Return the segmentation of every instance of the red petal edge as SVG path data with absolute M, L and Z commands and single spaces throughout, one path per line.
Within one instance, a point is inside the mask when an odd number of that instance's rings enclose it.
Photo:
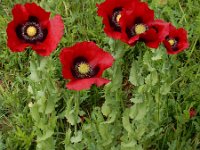
M 98 86 L 99 87 L 106 84 L 110 82 L 111 81 L 103 78 L 89 78 L 87 79 L 83 79 L 71 81 L 70 82 L 66 84 L 66 87 L 70 90 L 80 91 L 81 90 L 86 90 L 90 89 L 90 87 L 94 84 Z
M 48 30 L 48 34 L 45 40 L 45 41 L 42 42 L 35 45 L 32 45 L 32 49 L 36 51 L 36 53 L 42 56 L 49 56 L 53 50 L 55 50 L 62 37 L 64 28 L 64 25 L 62 19 L 60 15 L 56 15 L 53 19 L 50 20 L 50 22 Z

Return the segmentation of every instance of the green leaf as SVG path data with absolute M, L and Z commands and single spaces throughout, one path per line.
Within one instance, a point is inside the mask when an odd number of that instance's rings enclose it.
M 114 51 L 115 44 L 115 40 L 111 38 L 108 38 L 108 43 L 110 46 L 112 51 Z
M 160 91 L 162 95 L 166 95 L 170 92 L 171 88 L 169 83 L 165 83 L 165 84 L 161 86 Z
M 109 117 L 107 121 L 103 123 L 108 124 L 109 124 L 114 122 L 116 118 L 118 113 L 117 110 L 113 110 L 112 113 L 109 114 Z
M 122 122 L 123 126 L 127 131 L 129 133 L 133 132 L 130 121 L 129 116 L 130 110 L 128 109 L 126 109 L 124 113 L 122 118 Z
M 72 125 L 75 125 L 75 121 L 74 110 L 71 110 L 70 112 L 65 115 L 65 117 L 66 117 L 68 122 Z
M 38 110 L 39 112 L 44 113 L 46 108 L 46 103 L 45 105 L 46 101 L 45 92 L 43 91 L 37 91 L 36 97 L 38 106 Z
M 33 119 L 37 122 L 40 120 L 40 117 L 38 109 L 38 105 L 37 104 L 33 104 L 31 108 L 30 106 L 30 112 Z
M 77 133 L 78 134 L 72 137 L 71 136 L 71 141 L 70 139 L 71 143 L 77 143 L 81 141 L 82 139 L 82 131 L 78 131 Z
M 44 134 L 40 137 L 37 138 L 37 141 L 40 142 L 45 140 L 49 138 L 53 135 L 54 131 L 50 130 L 48 130 L 44 133 L 46 134 Z
M 137 104 L 137 117 L 136 115 L 135 120 L 140 120 L 144 118 L 147 112 L 146 103 L 140 103 L 142 104 Z
M 156 70 L 151 73 L 152 84 L 153 86 L 156 85 L 157 81 L 158 83 L 158 75 Z
M 130 113 L 129 114 L 130 118 L 134 119 L 135 120 L 140 120 L 144 118 L 147 113 L 147 109 L 146 104 L 145 102 L 141 103 L 135 104 L 130 108 Z
M 55 105 L 54 101 L 50 99 L 49 100 L 48 98 L 47 103 L 45 111 L 45 114 L 51 114 L 49 113 L 53 112 Z
M 129 75 L 129 80 L 133 85 L 138 86 L 138 78 L 137 65 L 133 59 L 133 61 L 131 66 L 130 77 Z
M 130 101 L 135 104 L 140 103 L 144 102 L 143 101 L 143 98 L 141 97 L 134 97 L 136 98 L 131 98 Z
M 102 107 L 101 110 L 102 108 L 102 112 L 104 116 L 108 116 L 111 112 L 111 110 L 107 103 L 105 102 Z
M 134 149 L 137 144 L 137 141 L 135 140 L 133 140 L 127 143 L 122 142 L 122 149 L 123 150 L 123 148 L 133 148 Z
M 37 141 L 37 148 L 35 149 L 40 150 L 55 150 L 55 141 L 53 137 L 50 137 L 46 139 L 41 141 Z
M 149 74 L 145 79 L 146 84 L 154 86 L 154 84 L 155 86 L 158 81 L 158 75 L 156 70 L 155 70 Z
M 63 114 L 64 114 L 64 115 L 67 119 L 67 120 L 71 125 L 75 125 L 75 119 L 76 121 L 75 117 L 74 110 L 72 103 L 72 102 L 74 98 L 74 96 L 71 96 L 69 100 L 67 102 L 67 106 Z
M 122 61 L 115 61 L 114 68 L 113 76 L 112 80 L 111 84 L 112 82 L 112 86 L 111 91 L 115 91 L 120 88 L 121 88 L 122 80 L 123 76 L 122 78 L 121 62 Z
M 143 57 L 143 62 L 147 67 L 149 72 L 150 71 L 151 72 L 155 70 L 154 66 L 153 68 L 152 66 L 151 62 L 152 64 L 151 60 L 152 62 L 151 57 L 151 55 L 149 51 L 146 51 Z
M 67 146 L 68 145 L 70 144 L 71 134 L 72 132 L 70 128 L 69 127 L 65 134 L 65 138 L 64 142 Z
M 163 51 L 162 50 L 158 48 L 157 50 L 156 48 L 156 50 L 153 57 L 151 59 L 154 61 L 161 60 L 163 55 Z
M 42 59 L 40 61 L 40 66 L 36 69 L 42 71 L 44 70 L 46 65 L 48 61 L 48 57 L 42 57 Z
M 0 150 L 4 150 L 5 146 L 3 143 L 3 140 L 1 139 L 3 139 L 0 131 Z
M 144 135 L 147 130 L 147 126 L 143 123 L 144 124 L 139 124 L 137 127 L 136 131 L 135 132 L 136 139 L 139 141 L 142 140 L 142 136 Z
M 142 94 L 146 92 L 147 86 L 148 85 L 141 85 L 140 87 L 139 85 L 138 92 L 138 93 Z
M 39 82 L 40 80 L 36 67 L 36 65 L 32 62 L 30 62 L 30 70 L 31 74 L 30 75 L 30 79 L 35 82 Z
M 99 132 L 103 140 L 102 139 L 103 144 L 101 144 L 105 146 L 111 144 L 112 143 L 113 135 L 111 134 L 110 133 L 109 125 L 108 124 L 104 124 L 102 123 L 98 125 Z

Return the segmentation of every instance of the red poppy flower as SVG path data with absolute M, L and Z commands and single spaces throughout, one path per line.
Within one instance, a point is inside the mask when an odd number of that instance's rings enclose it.
M 119 22 L 121 26 L 122 30 L 122 40 L 130 45 L 135 45 L 138 40 L 147 40 L 151 39 L 151 41 L 153 41 L 157 40 L 157 37 L 155 37 L 156 33 L 157 32 L 153 29 L 150 29 L 150 27 L 152 23 L 154 20 L 154 11 L 149 8 L 147 4 L 148 3 L 140 2 L 138 3 L 131 3 L 131 4 L 126 10 L 122 12 L 122 16 Z
M 194 108 L 190 108 L 189 112 L 190 118 L 195 117 L 197 113 L 195 109 Z
M 110 81 L 101 77 L 104 70 L 112 66 L 113 60 L 114 60 L 112 56 L 107 52 L 104 51 L 95 44 L 96 43 L 90 42 L 80 42 L 82 43 L 78 43 L 71 47 L 65 48 L 64 47 L 60 55 L 60 60 L 62 64 L 62 73 L 65 79 L 70 79 L 70 82 L 65 86 L 69 89 L 74 90 L 80 91 L 78 90 L 88 89 L 90 88 L 92 84 L 97 84 L 95 85 L 100 86 L 108 83 Z
M 105 33 L 109 36 L 115 39 L 120 39 L 121 37 L 121 28 L 119 22 L 119 21 L 121 17 L 121 13 L 124 7 L 126 7 L 126 5 L 128 5 L 133 1 L 131 0 L 106 0 L 106 1 L 100 4 L 97 4 L 98 10 L 97 12 L 99 17 L 100 16 L 103 17 L 103 24 L 105 25 L 104 30 Z M 134 0 L 134 2 L 138 2 L 138 0 Z
M 159 44 L 164 41 L 169 32 L 169 23 L 167 23 L 162 20 L 156 20 L 152 22 L 149 25 L 149 29 L 146 34 L 142 34 L 140 38 L 141 40 L 145 42 L 146 46 L 150 47 L 151 48 L 158 48 Z
M 176 54 L 188 48 L 189 47 L 189 43 L 187 37 L 187 33 L 185 29 L 181 28 L 177 29 L 172 25 L 170 23 L 169 29 L 169 33 L 165 40 L 163 42 L 165 47 L 166 47 L 168 55 L 169 54 Z
M 7 30 L 7 34 L 8 38 L 7 43 L 8 47 L 14 52 L 19 52 L 24 51 L 26 47 L 30 47 L 38 53 L 39 55 L 44 56 L 48 56 L 54 50 L 55 50 L 63 34 L 64 25 L 60 15 L 56 15 L 54 18 L 50 19 L 50 13 L 46 11 L 39 6 L 38 6 L 34 3 L 27 3 L 24 5 L 16 4 L 12 10 L 13 18 L 13 19 L 8 25 Z

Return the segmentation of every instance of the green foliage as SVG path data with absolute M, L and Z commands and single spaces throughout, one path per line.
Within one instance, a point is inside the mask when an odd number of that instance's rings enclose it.
M 0 42 L 1 47 L 0 64 L 0 150 L 9 149 L 7 150 L 29 149 L 48 150 L 55 149 L 78 150 L 82 149 L 95 150 L 146 150 L 159 149 L 163 150 L 167 149 L 172 150 L 194 150 L 200 148 L 200 118 L 199 116 L 200 108 L 199 104 L 200 100 L 200 69 L 199 65 L 200 59 L 200 17 L 199 8 L 200 2 L 191 0 L 148 0 L 149 5 L 155 12 L 157 18 L 161 18 L 172 23 L 178 27 L 183 27 L 187 29 L 191 47 L 187 50 L 177 55 L 167 55 L 165 49 L 162 45 L 157 49 L 148 49 L 141 43 L 137 43 L 136 47 L 131 47 L 121 42 L 109 38 L 104 34 L 101 19 L 96 13 L 96 3 L 100 3 L 103 1 L 89 0 L 85 1 L 81 0 L 66 1 L 42 0 L 33 1 L 52 13 L 52 17 L 56 14 L 61 14 L 65 25 L 65 33 L 58 47 L 50 57 L 39 57 L 34 52 L 29 49 L 22 53 L 11 53 L 6 44 L 6 28 L 7 24 L 11 19 L 11 10 L 15 3 L 25 3 L 25 0 L 14 0 L 8 1 L 2 0 L 0 6 L 0 31 L 1 35 Z M 104 87 L 100 88 L 93 86 L 90 90 L 78 92 L 70 91 L 65 88 L 65 82 L 61 73 L 61 66 L 58 57 L 62 48 L 72 45 L 77 42 L 86 40 L 95 41 L 102 48 L 111 53 L 115 58 L 115 62 L 112 68 L 108 69 L 103 75 L 112 81 Z M 197 116 L 190 118 L 189 110 L 193 106 L 197 112 Z

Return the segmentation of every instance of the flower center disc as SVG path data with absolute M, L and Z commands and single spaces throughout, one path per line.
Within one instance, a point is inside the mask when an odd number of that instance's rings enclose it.
M 119 14 L 116 16 L 116 20 L 118 23 L 121 17 L 121 14 Z
M 78 72 L 81 74 L 85 74 L 89 73 L 90 69 L 90 68 L 89 64 L 85 63 L 82 63 L 78 65 Z
M 170 39 L 169 41 L 168 39 L 169 44 L 172 46 L 176 43 L 174 39 Z
M 31 37 L 35 36 L 37 33 L 37 28 L 33 26 L 29 26 L 26 31 L 28 36 Z
M 137 34 L 141 34 L 145 32 L 146 30 L 146 26 L 142 24 L 137 24 L 135 27 L 135 33 Z

